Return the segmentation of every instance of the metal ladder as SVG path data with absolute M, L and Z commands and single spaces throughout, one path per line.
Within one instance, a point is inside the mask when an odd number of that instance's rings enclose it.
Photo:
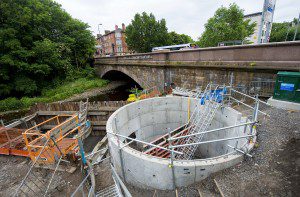
M 206 131 L 209 126 L 211 123 L 216 112 L 221 105 L 221 103 L 217 102 L 217 96 L 216 91 L 219 87 L 218 85 L 214 90 L 213 92 L 211 89 L 211 84 L 209 84 L 206 88 L 203 93 L 199 93 L 200 99 L 204 102 L 205 102 L 203 110 L 198 103 L 187 125 L 187 127 L 190 127 L 188 134 L 191 134 L 198 133 Z M 183 155 L 176 155 L 175 158 L 178 159 L 188 160 L 192 159 L 195 152 L 197 148 L 197 145 L 193 145 L 191 146 L 181 147 L 177 150 L 184 153 Z M 189 144 L 199 142 L 201 141 L 204 135 L 200 135 L 187 137 L 182 144 Z
M 100 191 L 96 194 L 96 197 L 109 197 L 107 196 L 114 197 L 119 197 L 123 195 L 120 195 L 120 193 L 116 185 L 112 185 L 108 187 L 107 187 Z
M 103 189 L 98 192 L 97 191 L 96 197 L 123 197 L 122 192 L 121 192 L 117 182 L 116 181 L 113 175 L 112 177 L 115 184 L 110 186 Z

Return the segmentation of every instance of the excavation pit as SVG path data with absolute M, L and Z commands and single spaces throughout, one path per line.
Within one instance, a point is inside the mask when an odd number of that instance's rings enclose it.
M 195 99 L 184 97 L 171 96 L 147 99 L 132 103 L 122 107 L 112 114 L 107 123 L 108 139 L 112 162 L 115 167 L 118 174 L 128 183 L 142 188 L 168 190 L 174 189 L 174 184 L 178 187 L 188 186 L 205 178 L 213 173 L 232 166 L 242 161 L 244 155 L 233 148 L 247 152 L 252 149 L 256 138 L 245 138 L 207 143 L 199 145 L 192 160 L 175 160 L 171 166 L 169 157 L 163 158 L 159 156 L 155 156 L 145 153 L 145 144 L 130 141 L 124 137 L 117 136 L 109 133 L 113 133 L 143 141 L 150 142 L 186 124 L 196 105 L 200 101 Z M 239 112 L 229 107 L 221 107 L 217 111 L 208 129 L 209 130 L 245 123 L 248 119 Z M 251 125 L 239 127 L 207 133 L 204 135 L 201 141 L 205 142 L 210 141 L 227 138 L 232 138 L 238 136 L 243 136 L 255 133 L 255 129 L 251 130 Z

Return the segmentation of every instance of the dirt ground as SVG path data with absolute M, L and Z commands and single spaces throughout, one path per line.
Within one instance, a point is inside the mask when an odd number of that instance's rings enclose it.
M 6 156 L 0 155 L 0 196 L 6 197 L 7 196 L 13 196 L 16 190 L 21 183 L 28 171 L 32 163 L 29 158 L 14 156 Z M 51 186 L 48 193 L 51 196 L 68 196 L 73 193 L 82 180 L 82 174 L 79 165 L 72 164 L 72 166 L 77 166 L 76 170 L 72 173 L 57 171 L 55 177 L 52 182 Z M 33 182 L 28 181 L 30 179 L 34 179 L 35 183 L 38 184 L 41 189 L 45 189 L 48 184 L 54 170 L 45 169 L 41 168 L 34 168 L 34 177 L 32 173 L 29 177 L 26 183 L 30 185 Z M 37 193 L 41 193 L 37 188 L 33 187 Z M 39 185 L 41 182 L 45 185 Z M 29 196 L 34 195 L 32 192 Z

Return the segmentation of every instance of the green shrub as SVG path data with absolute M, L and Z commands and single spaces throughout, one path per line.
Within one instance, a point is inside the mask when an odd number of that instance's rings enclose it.
M 24 97 L 20 99 L 14 98 L 9 98 L 2 100 L 0 100 L 0 111 L 6 111 L 20 109 L 27 108 L 35 104 L 36 103 L 45 103 L 58 101 L 66 99 L 76 94 L 79 94 L 85 92 L 85 91 L 93 88 L 102 87 L 108 84 L 108 81 L 103 79 L 95 78 L 90 79 L 88 78 L 81 78 L 71 82 L 66 82 L 62 84 L 62 85 L 52 89 L 45 89 L 42 91 L 42 95 L 39 97 Z
M 10 97 L 10 98 L 5 99 L 0 101 L 0 111 L 6 111 L 19 109 L 23 108 L 23 103 L 19 100 L 15 98 Z

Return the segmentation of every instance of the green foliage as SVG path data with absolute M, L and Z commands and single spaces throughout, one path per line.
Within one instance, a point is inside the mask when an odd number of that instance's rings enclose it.
M 297 19 L 295 19 L 291 22 L 275 23 L 272 24 L 272 28 L 270 38 L 270 42 L 276 42 L 291 41 L 293 40 L 296 29 L 296 26 L 292 25 L 292 23 L 297 24 Z M 295 40 L 300 40 L 300 26 L 299 26 Z
M 125 32 L 126 36 L 126 42 L 130 50 L 132 50 L 140 53 L 143 52 L 150 52 L 153 47 L 162 46 L 167 45 L 169 42 L 169 35 L 167 30 L 166 23 L 165 19 L 160 20 L 156 21 L 155 16 L 151 13 L 148 15 L 145 11 L 141 14 L 137 13 L 134 17 L 134 18 L 131 22 L 127 27 Z
M 42 92 L 42 96 L 38 97 L 28 98 L 30 97 L 22 97 L 21 99 L 13 98 L 11 97 L 6 99 L 0 100 L 0 111 L 4 111 L 20 109 L 27 108 L 31 106 L 36 103 L 43 102 L 41 103 L 53 102 L 63 100 L 72 96 L 76 94 L 80 94 L 89 89 L 106 86 L 105 85 L 109 82 L 108 81 L 101 79 L 95 78 L 91 79 L 85 78 L 81 78 L 71 82 L 67 82 L 55 88 L 51 89 L 44 89 Z
M 137 95 L 138 95 L 144 90 L 141 90 L 137 88 L 132 88 L 128 91 L 131 93 Z
M 256 24 L 254 23 L 250 24 L 250 20 L 243 20 L 244 14 L 242 9 L 241 9 L 235 4 L 230 4 L 229 8 L 223 7 L 223 6 L 216 11 L 213 17 L 209 19 L 205 26 L 205 30 L 200 39 L 198 44 L 202 47 L 210 47 L 217 46 L 218 43 L 224 41 L 243 40 L 254 33 L 254 28 Z
M 10 96 L 35 96 L 40 94 L 40 90 L 53 84 L 53 81 L 60 81 L 68 77 L 69 79 L 74 78 L 74 73 L 80 73 L 87 68 L 89 59 L 93 56 L 95 41 L 93 36 L 88 29 L 88 25 L 78 20 L 74 19 L 60 7 L 61 6 L 52 0 L 20 0 L 16 1 L 10 0 L 1 0 L 0 7 L 0 98 L 4 98 Z
M 194 43 L 193 39 L 189 36 L 184 34 L 177 34 L 177 33 L 173 31 L 169 33 L 169 40 L 170 38 L 169 43 L 171 45 L 184 44 L 189 43 Z
M 10 98 L 12 97 L 5 99 L 0 101 L 0 111 L 14 110 L 23 108 L 23 103 L 19 100 L 15 98 Z

